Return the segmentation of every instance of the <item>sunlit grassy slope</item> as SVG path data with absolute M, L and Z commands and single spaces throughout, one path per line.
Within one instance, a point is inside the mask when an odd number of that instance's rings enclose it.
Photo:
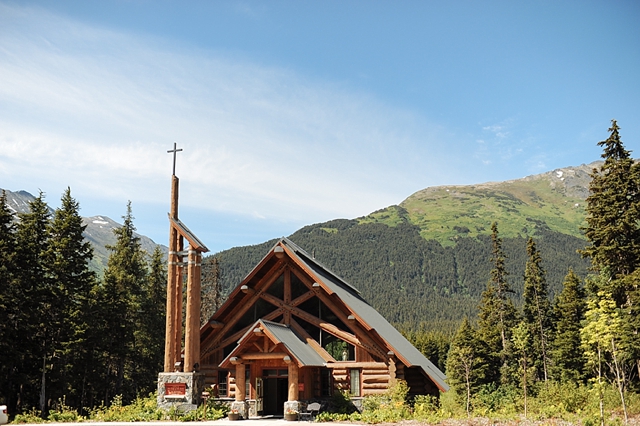
M 463 186 L 444 186 L 428 188 L 415 193 L 402 202 L 399 206 L 391 206 L 358 219 L 359 223 L 383 223 L 393 227 L 406 222 L 419 226 L 422 237 L 428 240 L 435 239 L 445 246 L 454 245 L 456 240 L 462 237 L 473 237 L 490 232 L 491 223 L 495 221 L 499 224 L 499 230 L 502 237 L 514 237 L 536 234 L 536 225 L 544 224 L 553 231 L 584 238 L 580 228 L 585 224 L 585 200 L 588 194 L 589 175 L 595 164 L 559 169 L 545 173 L 511 181 Z

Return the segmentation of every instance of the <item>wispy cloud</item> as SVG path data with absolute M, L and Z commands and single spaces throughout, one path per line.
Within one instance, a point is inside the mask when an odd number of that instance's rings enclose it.
M 209 209 L 266 218 L 319 220 L 339 216 L 353 217 L 401 200 L 418 180 L 441 173 L 441 153 L 434 149 L 442 131 L 409 112 L 388 107 L 368 94 L 354 92 L 339 86 L 310 80 L 283 69 L 262 66 L 183 46 L 166 47 L 162 40 L 145 39 L 85 25 L 36 9 L 16 8 L 0 3 L 0 25 L 6 24 L 0 32 L 0 144 L 0 177 L 42 186 L 48 183 L 56 188 L 71 185 L 77 198 L 90 193 L 116 200 L 130 199 L 155 203 L 165 202 L 172 157 L 166 153 L 175 140 L 184 150 L 178 157 L 177 173 L 182 181 L 181 205 L 204 206 Z M 425 158 L 425 150 L 436 154 Z

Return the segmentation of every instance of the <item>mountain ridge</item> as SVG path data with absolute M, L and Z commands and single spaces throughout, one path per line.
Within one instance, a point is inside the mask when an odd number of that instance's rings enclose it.
M 91 243 L 94 251 L 94 257 L 91 262 L 90 266 L 95 272 L 100 272 L 106 268 L 110 252 L 107 246 L 116 244 L 116 239 L 113 230 L 123 225 L 106 216 L 100 215 L 87 217 L 82 216 L 82 223 L 87 226 L 83 234 L 84 238 Z M 25 213 L 29 211 L 29 203 L 37 197 L 24 190 L 12 191 L 5 189 L 0 189 L 5 191 L 7 199 L 7 206 L 14 213 Z M 160 246 L 164 254 L 168 253 L 168 248 L 161 244 L 157 244 L 151 239 L 141 234 L 136 233 L 134 234 L 140 238 L 141 248 L 151 255 L 156 246 Z M 54 214 L 54 209 L 48 207 L 50 213 Z

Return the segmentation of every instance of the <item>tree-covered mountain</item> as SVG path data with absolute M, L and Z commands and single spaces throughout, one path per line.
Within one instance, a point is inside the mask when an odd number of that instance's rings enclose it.
M 425 323 L 430 328 L 453 330 L 463 316 L 475 318 L 480 297 L 489 280 L 491 251 L 490 230 L 492 222 L 497 222 L 504 244 L 508 279 L 518 302 L 523 292 L 524 272 L 527 259 L 527 237 L 533 236 L 540 253 L 552 296 L 561 291 L 564 278 L 570 267 L 580 276 L 586 275 L 588 264 L 576 251 L 586 245 L 581 229 L 585 222 L 585 199 L 588 194 L 589 173 L 596 164 L 565 168 L 513 181 L 464 186 L 444 186 L 424 189 L 410 196 L 399 205 L 386 208 L 357 219 L 339 219 L 304 227 L 288 237 L 360 290 L 363 296 L 390 321 L 413 328 Z M 259 245 L 234 248 L 217 254 L 220 264 L 223 287 L 227 291 L 239 283 L 276 241 L 272 240 Z

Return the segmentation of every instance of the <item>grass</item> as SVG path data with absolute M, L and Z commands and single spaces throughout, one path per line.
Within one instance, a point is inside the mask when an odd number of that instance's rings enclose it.
M 543 174 L 539 178 L 470 186 L 456 186 L 427 188 L 414 194 L 397 206 L 391 206 L 359 219 L 359 223 L 382 223 L 392 227 L 407 221 L 419 227 L 423 238 L 437 240 L 444 246 L 453 246 L 457 238 L 465 236 L 476 237 L 481 234 L 488 234 L 492 222 L 499 222 L 501 237 L 514 237 L 535 234 L 536 221 L 546 224 L 551 230 L 583 238 L 581 227 L 585 225 L 586 209 L 584 200 L 566 194 L 561 187 L 553 186 L 550 178 Z

